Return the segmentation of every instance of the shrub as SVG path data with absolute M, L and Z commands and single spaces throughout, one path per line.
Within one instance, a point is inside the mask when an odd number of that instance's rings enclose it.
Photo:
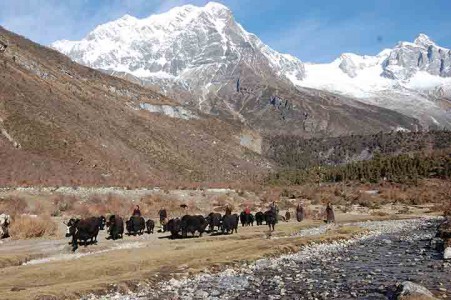
M 10 197 L 0 199 L 0 213 L 4 213 L 8 214 L 13 217 L 17 215 L 20 215 L 27 212 L 28 205 L 27 205 L 26 201 L 22 198 L 12 196 Z
M 77 201 L 76 197 L 74 196 L 69 196 L 61 195 L 62 194 L 58 195 L 53 198 L 54 210 L 54 215 L 59 215 L 61 211 L 62 212 L 65 212 L 70 210 L 73 209 L 74 205 Z
M 389 214 L 389 213 L 382 211 L 372 211 L 371 214 L 373 216 L 378 216 L 382 217 L 390 215 Z
M 50 213 L 46 210 L 46 206 L 40 201 L 41 202 L 36 202 L 36 203 L 27 209 L 27 210 L 30 214 L 39 215 L 44 215 L 44 214 L 48 215 Z
M 120 197 L 114 194 L 108 194 L 107 198 L 105 201 L 105 205 L 108 211 L 108 213 L 113 214 L 119 215 L 125 217 L 132 213 L 132 209 L 131 211 L 133 205 L 130 200 Z
M 291 208 L 291 209 L 296 207 L 296 204 L 287 199 L 281 199 L 278 204 L 279 209 L 282 210 L 286 210 Z
M 9 231 L 12 238 L 17 239 L 25 239 L 41 237 L 46 236 L 54 236 L 57 231 L 57 224 L 49 217 L 45 217 L 39 216 L 35 217 L 24 215 L 20 216 L 16 216 L 11 223 Z
M 231 202 L 228 196 L 224 195 L 219 195 L 214 198 L 212 202 L 213 206 L 225 207 L 227 204 L 227 203 Z

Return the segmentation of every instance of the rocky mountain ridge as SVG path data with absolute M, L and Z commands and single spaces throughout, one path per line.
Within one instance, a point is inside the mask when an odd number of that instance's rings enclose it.
M 251 125 L 255 125 L 243 109 L 243 102 L 267 102 L 289 90 L 296 89 L 301 99 L 304 87 L 351 97 L 361 102 L 393 110 L 420 120 L 423 127 L 451 127 L 451 93 L 448 87 L 451 82 L 451 50 L 438 46 L 426 34 L 420 34 L 413 43 L 400 41 L 393 49 L 386 49 L 375 56 L 362 56 L 347 52 L 329 64 L 314 64 L 304 63 L 291 55 L 278 53 L 262 42 L 256 35 L 249 33 L 235 21 L 232 12 L 222 4 L 211 2 L 203 7 L 188 5 L 177 7 L 165 13 L 140 19 L 127 15 L 119 19 L 99 26 L 80 41 L 58 41 L 50 45 L 80 63 L 153 88 L 182 103 L 211 114 L 225 114 Z M 251 103 L 253 112 L 262 110 Z M 268 85 L 274 86 L 274 90 L 269 89 Z M 242 93 L 239 97 L 235 92 Z
M 240 121 L 247 126 L 265 133 L 280 133 L 289 130 L 302 136 L 339 135 L 356 132 L 367 133 L 383 130 L 396 130 L 400 128 L 415 130 L 420 128 L 415 120 L 391 111 L 364 104 L 349 97 L 339 97 L 327 91 L 313 91 L 299 86 L 295 83 L 305 80 L 305 65 L 293 56 L 276 52 L 236 22 L 231 11 L 221 4 L 211 2 L 203 7 L 188 5 L 175 8 L 163 14 L 142 19 L 126 16 L 117 20 L 97 27 L 81 41 L 59 41 L 52 44 L 54 48 L 68 55 L 77 62 L 155 89 L 185 105 L 213 115 Z

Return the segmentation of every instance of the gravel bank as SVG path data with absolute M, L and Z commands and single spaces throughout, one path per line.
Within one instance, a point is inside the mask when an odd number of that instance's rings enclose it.
M 391 296 L 396 282 L 410 280 L 422 284 L 439 296 L 448 295 L 451 290 L 451 267 L 440 258 L 440 254 L 427 247 L 428 241 L 434 234 L 438 219 L 428 219 L 359 222 L 351 225 L 368 229 L 369 233 L 350 240 L 323 244 L 312 244 L 302 248 L 299 252 L 271 259 L 261 259 L 250 265 L 244 265 L 238 269 L 229 269 L 218 274 L 210 274 L 206 273 L 190 278 L 179 280 L 172 279 L 153 288 L 145 287 L 138 293 L 126 295 L 114 294 L 99 298 L 91 297 L 87 299 L 124 299 L 128 300 L 143 299 L 386 299 Z M 321 226 L 316 229 L 308 229 L 298 232 L 300 236 L 320 234 L 326 229 Z

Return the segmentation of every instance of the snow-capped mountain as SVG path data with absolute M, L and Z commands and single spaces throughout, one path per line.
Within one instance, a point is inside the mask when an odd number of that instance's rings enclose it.
M 426 35 L 421 35 L 412 43 L 401 42 L 394 49 L 387 49 L 375 56 L 361 56 L 349 53 L 344 54 L 330 64 L 305 64 L 291 55 L 278 53 L 262 42 L 256 35 L 249 33 L 235 20 L 231 11 L 222 4 L 211 2 L 203 7 L 188 5 L 174 8 L 165 13 L 140 19 L 127 15 L 119 19 L 99 26 L 80 41 L 69 41 L 65 40 L 54 42 L 51 46 L 80 63 L 152 87 L 184 104 L 208 113 L 229 115 L 251 125 L 261 124 L 263 118 L 267 119 L 266 127 L 286 127 L 286 123 L 291 121 L 295 129 L 314 132 L 331 130 L 331 117 L 324 121 L 325 116 L 337 112 L 327 106 L 340 99 L 340 112 L 350 118 L 356 108 L 374 113 L 374 109 L 361 103 L 388 108 L 419 119 L 425 125 L 451 126 L 450 118 L 443 107 L 449 104 L 446 99 L 451 64 L 449 50 L 436 46 Z M 415 127 L 411 121 L 393 115 L 393 123 L 397 117 L 403 125 L 388 125 L 394 128 L 401 126 Z M 277 117 L 267 109 L 271 106 L 277 109 Z M 343 95 L 338 98 L 329 92 Z M 375 118 L 384 119 L 383 115 Z
M 50 45 L 78 62 L 97 69 L 127 73 L 151 83 L 159 84 L 163 81 L 169 90 L 174 84 L 193 92 L 200 87 L 214 90 L 216 85 L 221 84 L 226 80 L 237 81 L 240 75 L 239 64 L 246 64 L 253 68 L 266 68 L 277 76 L 303 79 L 304 67 L 301 61 L 290 55 L 278 53 L 261 42 L 256 36 L 245 31 L 240 25 L 236 23 L 230 10 L 222 4 L 211 2 L 203 7 L 188 5 L 175 8 L 165 13 L 140 19 L 127 15 L 115 21 L 98 26 L 81 41 L 58 41 Z M 197 101 L 202 102 L 206 94 L 204 90 Z M 201 108 L 208 111 L 211 107 Z
M 294 85 L 326 90 L 358 98 L 361 101 L 395 110 L 415 117 L 423 121 L 426 125 L 431 124 L 447 127 L 451 125 L 450 101 L 451 97 L 451 50 L 438 46 L 425 34 L 420 34 L 413 43 L 407 42 L 400 42 L 392 49 L 385 49 L 375 56 L 362 56 L 350 53 L 343 54 L 332 63 L 322 64 L 305 64 L 305 76 L 303 80 L 293 80 Z
M 331 90 L 344 93 L 358 97 L 366 97 L 382 90 L 397 88 L 403 88 L 415 90 L 423 90 L 451 83 L 451 50 L 437 46 L 427 35 L 420 34 L 413 43 L 407 42 L 400 42 L 392 49 L 386 49 L 375 56 L 362 56 L 351 53 L 345 53 L 331 63 L 325 64 L 306 64 L 306 79 L 293 82 L 298 85 Z

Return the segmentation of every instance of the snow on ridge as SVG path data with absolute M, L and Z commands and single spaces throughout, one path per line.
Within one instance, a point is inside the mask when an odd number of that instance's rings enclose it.
M 384 49 L 375 56 L 359 55 L 352 53 L 344 53 L 330 63 L 317 64 L 305 63 L 306 75 L 304 80 L 297 80 L 290 78 L 295 85 L 319 89 L 323 89 L 342 94 L 359 98 L 377 97 L 380 92 L 395 90 L 399 91 L 407 90 L 424 92 L 442 86 L 451 84 L 451 78 L 442 73 L 446 66 L 438 68 L 435 55 L 440 55 L 448 50 L 451 55 L 451 50 L 437 46 L 426 34 L 420 34 L 413 43 L 409 42 L 400 42 L 392 49 Z M 421 59 L 428 60 L 424 66 L 420 67 Z M 442 60 L 442 64 L 447 62 Z
M 189 70 L 195 59 L 204 53 L 194 55 L 189 51 L 190 45 L 184 45 L 183 41 L 191 41 L 190 35 L 197 34 L 201 44 L 205 36 L 222 48 L 223 59 L 229 50 L 240 53 L 241 49 L 232 36 L 237 33 L 253 47 L 258 48 L 266 58 L 276 74 L 281 75 L 286 72 L 293 73 L 298 80 L 303 76 L 303 62 L 291 55 L 278 53 L 260 41 L 256 35 L 247 32 L 240 24 L 236 23 L 230 10 L 224 5 L 214 2 L 210 2 L 202 7 L 187 5 L 173 8 L 165 13 L 154 15 L 141 19 L 126 15 L 118 19 L 98 26 L 84 38 L 79 41 L 73 41 L 63 40 L 54 42 L 50 46 L 69 56 L 76 61 L 94 68 L 125 72 L 141 78 L 150 77 L 160 77 L 154 73 L 163 72 L 178 77 L 185 70 Z M 211 55 L 218 55 L 211 44 L 198 46 Z M 192 26 L 200 28 L 199 32 L 190 32 Z M 216 63 L 219 57 L 214 56 L 211 62 Z M 238 32 L 229 33 L 234 28 L 238 29 Z M 215 34 L 219 35 L 219 40 L 215 38 Z
M 52 46 L 78 62 L 97 69 L 112 70 L 130 74 L 158 87 L 163 94 L 178 97 L 170 91 L 178 91 L 177 87 L 193 95 L 192 103 L 205 112 L 210 112 L 213 105 L 209 100 L 220 88 L 241 76 L 240 65 L 246 65 L 256 72 L 269 71 L 265 75 L 288 79 L 296 86 L 328 91 L 356 98 L 363 102 L 399 111 L 418 118 L 426 118 L 430 124 L 432 120 L 425 115 L 433 113 L 440 124 L 450 116 L 443 116 L 442 109 L 437 102 L 431 101 L 430 96 L 437 98 L 449 93 L 441 87 L 451 84 L 451 51 L 438 46 L 426 35 L 420 34 L 413 43 L 401 42 L 392 49 L 385 49 L 373 56 L 344 53 L 331 63 L 321 64 L 304 63 L 294 56 L 277 52 L 263 42 L 254 34 L 248 32 L 235 20 L 231 11 L 221 3 L 211 2 L 202 7 L 187 5 L 176 7 L 164 13 L 140 19 L 127 15 L 114 21 L 100 25 L 80 41 L 56 41 Z M 152 107 L 141 108 L 153 112 L 184 119 L 193 118 L 190 114 L 171 107 Z M 225 104 L 236 115 L 234 108 Z

